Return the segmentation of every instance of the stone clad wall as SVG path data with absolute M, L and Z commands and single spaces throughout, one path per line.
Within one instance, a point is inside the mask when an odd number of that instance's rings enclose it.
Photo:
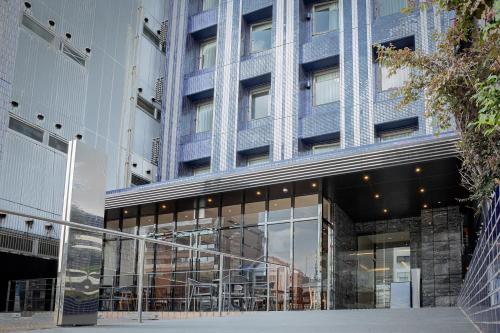
M 356 278 L 357 272 L 357 259 L 355 255 L 357 248 L 357 242 L 355 226 L 351 219 L 336 203 L 334 207 L 334 287 L 335 292 L 334 301 L 335 309 L 347 309 L 356 308 L 357 300 Z
M 422 306 L 455 306 L 462 282 L 462 229 L 464 216 L 459 212 L 458 206 L 444 208 L 423 210 L 421 214 L 421 232 L 422 242 L 421 257 L 422 279 Z
M 411 268 L 421 268 L 422 292 L 421 305 L 425 307 L 442 306 L 454 306 L 462 284 L 462 229 L 464 216 L 460 212 L 458 206 L 422 210 L 421 216 L 398 219 L 385 220 L 356 223 L 356 235 L 410 231 Z

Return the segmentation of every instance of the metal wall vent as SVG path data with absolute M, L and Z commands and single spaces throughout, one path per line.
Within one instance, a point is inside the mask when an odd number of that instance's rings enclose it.
M 163 21 L 161 25 L 160 32 L 160 41 L 163 52 L 166 48 L 166 43 L 168 28 L 168 21 Z
M 87 56 L 72 46 L 64 42 L 61 42 L 61 48 L 62 52 L 70 58 L 79 64 L 83 66 L 85 66 L 87 58 Z
M 151 164 L 155 165 L 153 166 L 158 166 L 159 162 L 160 144 L 160 138 L 154 138 L 152 141 L 152 151 Z
M 131 181 L 131 186 L 138 186 L 145 185 L 150 183 L 150 181 L 140 176 L 133 173 L 132 172 Z
M 163 77 L 156 79 L 155 92 L 155 98 L 157 102 L 161 104 L 162 100 L 163 92 Z
M 39 22 L 32 16 L 25 12 L 23 14 L 22 21 L 22 25 L 43 39 L 50 43 L 54 40 L 55 36 L 55 34 Z

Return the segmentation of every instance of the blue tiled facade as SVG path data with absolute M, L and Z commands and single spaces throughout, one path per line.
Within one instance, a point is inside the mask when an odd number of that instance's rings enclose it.
M 389 91 L 380 91 L 379 66 L 375 60 L 374 48 L 376 44 L 394 42 L 428 52 L 435 48 L 434 33 L 444 31 L 450 19 L 449 13 L 439 12 L 431 8 L 415 11 L 409 14 L 397 13 L 377 18 L 375 0 L 338 0 L 339 28 L 326 33 L 313 35 L 311 14 L 314 5 L 329 1 L 303 0 L 220 0 L 216 8 L 201 12 L 201 0 L 179 1 L 171 0 L 165 71 L 165 99 L 163 114 L 163 146 L 158 181 L 168 181 L 190 174 L 182 171 L 184 164 L 209 159 L 212 174 L 227 173 L 237 169 L 239 152 L 267 149 L 269 153 L 269 167 L 281 162 L 307 158 L 312 154 L 309 143 L 317 143 L 334 138 L 340 141 L 341 150 L 377 143 L 375 127 L 412 118 L 419 120 L 414 136 L 428 136 L 436 132 L 431 119 L 426 119 L 424 98 L 401 110 L 395 110 L 399 100 Z M 311 84 L 315 71 L 334 67 L 340 72 L 340 101 L 313 107 Z M 255 120 L 249 120 L 249 91 L 262 85 L 269 85 L 271 99 L 270 116 Z M 272 20 L 272 48 L 252 55 L 249 51 L 251 23 Z M 196 102 L 212 98 L 214 107 L 212 131 L 203 133 L 195 133 Z M 200 44 L 208 38 L 216 38 L 217 48 L 215 68 L 198 70 Z M 337 151 L 328 154 L 341 154 Z

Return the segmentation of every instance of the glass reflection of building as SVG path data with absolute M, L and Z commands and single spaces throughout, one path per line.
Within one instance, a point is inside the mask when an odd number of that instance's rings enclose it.
M 290 309 L 326 309 L 329 299 L 327 292 L 332 281 L 328 278 L 327 265 L 331 265 L 329 247 L 331 206 L 327 197 L 323 194 L 321 182 L 314 180 L 225 193 L 111 210 L 107 212 L 106 227 L 125 232 L 154 237 L 205 249 L 217 250 L 251 259 L 289 265 L 291 274 L 288 278 Z M 150 286 L 151 310 L 184 310 L 188 279 L 203 283 L 210 283 L 218 279 L 218 257 L 202 252 L 149 244 L 146 249 L 145 262 L 145 273 L 151 273 L 146 283 Z M 112 304 L 115 310 L 127 310 L 134 306 L 137 263 L 137 244 L 135 240 L 107 237 L 105 241 L 103 277 L 103 290 L 109 293 L 113 288 L 115 296 L 126 297 L 130 302 L 119 301 Z M 226 257 L 223 266 L 225 270 L 231 269 L 233 275 L 245 275 L 258 288 L 259 282 L 263 287 L 268 281 L 271 291 L 269 309 L 283 309 L 285 286 L 283 270 L 259 268 L 259 264 Z M 265 301 L 254 306 L 254 310 L 265 310 Z M 258 299 L 258 290 L 254 290 L 254 296 Z

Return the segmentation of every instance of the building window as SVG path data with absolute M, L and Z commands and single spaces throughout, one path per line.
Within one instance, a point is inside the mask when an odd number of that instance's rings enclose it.
M 213 101 L 209 102 L 201 103 L 197 105 L 196 112 L 196 120 L 195 118 L 196 126 L 196 133 L 206 132 L 211 130 L 212 126 Z
M 393 75 L 389 76 L 389 69 L 384 66 L 385 65 L 379 64 L 379 74 L 380 90 L 385 91 L 395 89 L 402 87 L 409 76 L 409 71 L 407 67 L 401 68 L 397 70 Z
M 339 100 L 340 84 L 340 80 L 339 73 L 338 69 L 333 69 L 315 73 L 314 76 L 313 99 L 314 106 L 316 106 L 331 103 Z
M 271 48 L 272 26 L 272 21 L 267 21 L 269 22 L 264 22 L 251 25 L 251 53 L 255 53 L 263 51 Z
M 269 99 L 270 92 L 270 88 L 264 88 L 260 89 L 253 90 L 250 94 L 250 119 L 253 120 L 263 118 L 269 116 L 270 102 L 270 97 Z
M 202 0 L 202 11 L 206 11 L 217 7 L 218 5 L 218 0 Z
M 216 41 L 215 39 L 211 39 L 201 44 L 200 50 L 199 69 L 204 69 L 211 68 L 215 66 L 216 54 Z
M 210 173 L 210 165 L 205 165 L 201 166 L 195 167 L 193 169 L 193 176 L 197 176 L 206 174 Z
M 136 174 L 132 173 L 131 178 L 131 187 L 139 186 L 149 184 L 150 182 L 150 181 Z
M 49 143 L 48 141 L 49 146 L 60 151 L 64 153 L 67 153 L 68 149 L 68 144 L 67 142 L 56 137 L 52 135 L 50 135 L 49 138 Z
M 336 141 L 337 142 L 324 143 L 320 144 L 316 144 L 312 146 L 312 151 L 314 155 L 319 154 L 321 154 L 334 151 L 340 148 L 340 142 Z
M 246 160 L 246 166 L 252 166 L 264 164 L 268 162 L 269 160 L 269 155 L 267 154 L 261 154 L 263 155 L 258 155 L 248 156 Z
M 9 120 L 9 126 L 8 124 L 9 129 L 13 130 L 26 136 L 39 142 L 43 142 L 44 132 L 44 131 L 27 123 L 11 117 Z
M 392 14 L 401 13 L 403 9 L 407 6 L 407 4 L 406 0 L 375 0 L 376 4 L 376 13 L 377 17 L 381 17 L 390 15 Z
M 378 138 L 380 142 L 386 142 L 395 140 L 412 136 L 415 132 L 415 128 L 403 128 L 399 129 L 396 129 L 392 130 L 382 131 L 378 133 Z
M 137 107 L 157 121 L 160 122 L 161 118 L 161 111 L 157 109 L 154 105 L 142 97 L 142 96 L 138 95 L 137 98 Z
M 318 4 L 313 7 L 313 34 L 319 34 L 339 29 L 338 28 L 338 4 L 336 0 L 335 2 L 331 2 L 322 4 Z
M 77 63 L 83 66 L 85 66 L 87 57 L 82 53 L 76 49 L 65 42 L 61 42 L 61 50 L 64 54 Z
M 48 29 L 42 24 L 39 22 L 33 17 L 25 12 L 26 13 L 23 13 L 22 21 L 22 25 L 43 39 L 50 43 L 54 40 L 55 37 L 54 32 Z

